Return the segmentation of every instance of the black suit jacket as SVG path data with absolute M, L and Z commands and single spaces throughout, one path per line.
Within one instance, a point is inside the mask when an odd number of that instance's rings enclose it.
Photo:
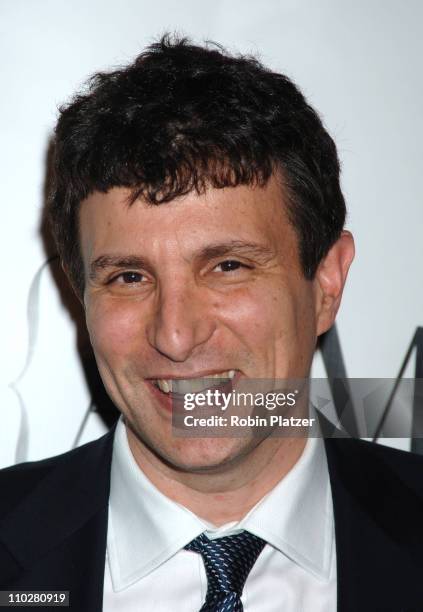
M 102 606 L 107 527 L 107 515 L 113 435 L 112 431 L 100 439 L 58 457 L 34 463 L 23 464 L 0 471 L 0 590 L 69 590 L 72 612 L 101 612 Z M 333 497 L 336 537 L 339 612 L 423 612 L 423 457 L 352 439 L 327 439 L 326 446 Z M 150 605 L 146 602 L 139 608 L 148 611 Z

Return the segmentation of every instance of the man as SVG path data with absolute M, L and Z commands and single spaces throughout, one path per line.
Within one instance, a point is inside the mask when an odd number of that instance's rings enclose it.
M 352 439 L 328 440 L 304 436 L 252 435 L 211 437 L 178 435 L 172 425 L 173 406 L 184 393 L 201 389 L 205 379 L 216 378 L 217 387 L 230 381 L 234 390 L 251 380 L 303 380 L 308 378 L 317 337 L 333 325 L 354 251 L 352 235 L 343 229 L 346 208 L 339 184 L 339 166 L 335 145 L 316 114 L 292 82 L 251 58 L 232 57 L 217 48 L 204 48 L 164 37 L 124 69 L 94 77 L 88 90 L 62 109 L 56 132 L 55 182 L 48 210 L 63 265 L 84 307 L 92 345 L 105 387 L 122 416 L 115 430 L 99 440 L 57 458 L 7 469 L 1 473 L 0 530 L 0 585 L 3 590 L 69 591 L 71 609 L 86 612 L 119 610 L 310 611 L 416 610 L 422 608 L 421 562 L 422 459 Z M 305 416 L 309 408 L 304 396 L 298 410 Z

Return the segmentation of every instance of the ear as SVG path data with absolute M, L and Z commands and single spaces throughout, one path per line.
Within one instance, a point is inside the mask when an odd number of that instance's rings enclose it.
M 316 319 L 317 335 L 320 335 L 329 329 L 334 323 L 340 304 L 343 290 L 348 273 L 349 268 L 353 260 L 355 252 L 353 236 L 349 231 L 343 231 L 340 237 L 331 248 L 323 260 L 319 264 L 314 280 L 316 293 Z

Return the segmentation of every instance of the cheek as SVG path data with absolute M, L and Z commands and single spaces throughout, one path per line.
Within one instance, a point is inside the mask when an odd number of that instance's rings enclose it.
M 233 329 L 258 351 L 262 347 L 274 347 L 280 343 L 284 345 L 284 350 L 298 348 L 305 344 L 309 344 L 315 330 L 315 317 L 312 292 L 308 284 L 290 285 L 275 284 L 270 287 L 257 286 L 252 290 L 241 292 L 231 300 L 231 306 L 227 306 L 224 315 Z
M 254 352 L 264 347 L 269 347 L 274 344 L 275 339 L 287 332 L 292 326 L 293 310 L 289 303 L 284 296 L 285 292 L 279 289 L 264 287 L 258 285 L 253 289 L 236 291 L 231 295 L 229 300 L 214 301 L 214 315 Z
M 87 307 L 86 319 L 92 345 L 96 354 L 107 361 L 112 361 L 115 356 L 117 357 L 130 354 L 136 347 L 141 348 L 141 344 L 139 338 L 142 331 L 140 325 L 141 318 L 136 309 L 127 307 L 127 305 L 95 300 Z

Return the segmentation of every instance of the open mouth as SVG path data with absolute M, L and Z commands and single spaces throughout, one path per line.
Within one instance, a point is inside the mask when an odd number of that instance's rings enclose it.
M 155 387 L 168 397 L 176 400 L 181 399 L 188 393 L 193 394 L 203 393 L 209 390 L 224 390 L 232 388 L 232 383 L 237 373 L 236 370 L 227 370 L 219 373 L 198 377 L 183 379 L 154 379 L 150 381 Z

